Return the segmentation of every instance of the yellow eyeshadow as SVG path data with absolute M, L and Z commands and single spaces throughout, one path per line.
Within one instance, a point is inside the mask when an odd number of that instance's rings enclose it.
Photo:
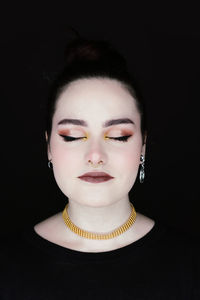
M 106 135 L 105 133 L 104 135 L 104 139 L 109 139 Z
M 83 140 L 87 140 L 89 138 L 89 134 L 87 133 L 86 132 L 86 137 L 83 137 Z M 110 138 L 105 135 L 107 134 L 104 134 L 104 139 L 108 139 Z
M 84 141 L 88 139 L 89 138 L 89 134 L 87 133 L 86 132 L 86 137 L 83 137 L 83 139 Z

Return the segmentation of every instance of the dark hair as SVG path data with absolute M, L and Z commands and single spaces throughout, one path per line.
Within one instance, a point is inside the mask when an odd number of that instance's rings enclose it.
M 55 110 L 56 102 L 60 95 L 67 85 L 73 81 L 83 78 L 107 78 L 119 80 L 135 99 L 138 110 L 141 116 L 141 130 L 143 137 L 143 141 L 146 130 L 146 125 L 144 101 L 135 79 L 130 74 L 127 68 L 126 62 L 123 56 L 114 49 L 108 41 L 102 40 L 88 40 L 80 38 L 75 38 L 68 46 L 65 53 L 66 57 L 66 61 L 62 70 L 53 81 L 50 91 L 47 104 L 46 115 L 46 129 L 49 141 L 52 128 L 52 120 Z

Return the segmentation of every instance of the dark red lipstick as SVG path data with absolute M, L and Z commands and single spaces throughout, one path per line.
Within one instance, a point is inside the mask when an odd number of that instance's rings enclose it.
M 87 173 L 86 173 L 78 177 L 79 178 L 82 180 L 89 182 L 96 183 L 104 182 L 114 178 L 115 177 L 113 177 L 108 174 L 104 172 L 89 172 Z

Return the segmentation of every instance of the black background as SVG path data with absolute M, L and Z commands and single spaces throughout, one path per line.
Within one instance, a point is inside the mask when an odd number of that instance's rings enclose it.
M 118 2 L 112 1 L 74 1 L 37 3 L 29 1 L 22 3 L 13 1 L 1 6 L 0 42 L 1 52 L 0 58 L 1 94 L 1 210 L 1 233 L 12 233 L 27 226 L 31 226 L 63 209 L 66 199 L 55 183 L 52 172 L 47 167 L 46 146 L 44 136 L 44 106 L 47 96 L 49 80 L 62 65 L 64 57 L 64 48 L 67 42 L 72 36 L 71 27 L 87 38 L 107 39 L 126 57 L 130 70 L 137 75 L 147 103 L 149 131 L 147 147 L 145 183 L 141 185 L 137 181 L 130 194 L 136 209 L 154 219 L 158 219 L 195 235 L 200 234 L 199 203 L 199 141 L 200 57 L 200 32 L 199 9 L 189 0 L 185 4 L 174 1 L 171 5 L 162 1 L 160 4 L 129 1 Z

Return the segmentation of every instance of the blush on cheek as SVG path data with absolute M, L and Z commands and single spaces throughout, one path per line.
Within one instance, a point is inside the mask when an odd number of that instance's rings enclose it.
M 124 157 L 125 157 L 124 162 L 124 163 L 126 166 L 127 170 L 131 171 L 132 170 L 136 168 L 138 168 L 138 167 L 140 163 L 140 153 L 137 151 L 127 151 Z
M 67 176 L 65 175 L 75 171 L 77 167 L 78 164 L 80 164 L 79 155 L 80 154 L 75 151 L 74 152 L 74 148 L 67 147 L 63 147 L 63 144 L 59 146 L 57 144 L 56 146 L 52 148 L 52 153 L 51 151 L 52 157 L 52 162 L 55 166 L 56 173 L 57 172 L 64 172 L 64 176 Z
M 72 159 L 70 151 L 64 150 L 66 151 L 60 150 L 62 149 L 58 150 L 58 148 L 56 151 L 52 151 L 52 161 L 58 165 L 62 165 L 61 166 L 65 164 L 66 165 L 67 163 L 71 163 Z
M 65 147 L 64 148 L 61 142 L 55 141 L 52 139 L 51 147 L 50 148 L 51 150 L 52 162 L 60 165 L 60 163 L 64 162 L 65 161 L 70 158 L 70 153 L 71 151 Z

